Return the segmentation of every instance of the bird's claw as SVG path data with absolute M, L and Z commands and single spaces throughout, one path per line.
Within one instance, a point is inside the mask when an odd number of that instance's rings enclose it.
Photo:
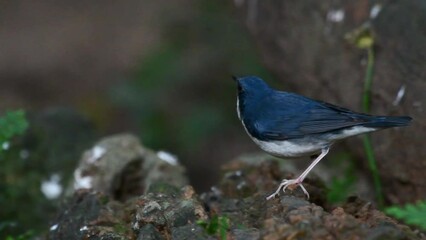
M 285 192 L 286 188 L 292 185 L 296 185 L 301 187 L 302 190 L 307 197 L 308 200 L 309 198 L 309 194 L 305 188 L 302 184 L 302 183 L 303 182 L 298 179 L 293 179 L 287 180 L 289 179 L 284 179 L 280 184 L 275 192 L 267 197 L 266 199 L 269 200 L 273 198 L 277 195 L 278 195 L 282 187 L 282 191 Z

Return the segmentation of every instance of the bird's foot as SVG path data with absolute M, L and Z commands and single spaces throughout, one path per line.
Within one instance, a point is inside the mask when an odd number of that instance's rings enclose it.
M 308 200 L 309 198 L 309 194 L 305 188 L 302 184 L 302 180 L 301 180 L 298 178 L 294 179 L 287 180 L 287 179 L 282 180 L 282 181 L 277 189 L 273 194 L 270 195 L 265 199 L 269 200 L 273 198 L 277 195 L 278 195 L 282 187 L 282 191 L 285 192 L 286 188 L 288 188 L 293 189 L 289 186 L 293 185 L 300 186 L 304 193 L 307 197 Z

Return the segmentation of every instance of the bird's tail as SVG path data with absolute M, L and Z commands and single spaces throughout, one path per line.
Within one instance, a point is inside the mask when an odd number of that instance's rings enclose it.
M 367 127 L 378 128 L 382 128 L 399 127 L 406 126 L 410 124 L 412 120 L 412 118 L 407 116 L 379 116 L 375 116 L 367 123 L 363 124 L 363 126 Z

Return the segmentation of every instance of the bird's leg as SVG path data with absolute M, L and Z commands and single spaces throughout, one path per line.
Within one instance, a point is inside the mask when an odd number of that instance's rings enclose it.
M 320 161 L 323 158 L 327 155 L 329 151 L 329 147 L 326 148 L 322 149 L 322 151 L 321 153 L 309 166 L 297 179 L 299 179 L 301 183 L 308 174 Z
M 325 148 L 323 148 L 321 153 L 309 166 L 300 176 L 295 179 L 286 180 L 288 179 L 283 179 L 276 191 L 272 194 L 266 198 L 268 200 L 275 197 L 277 195 L 278 195 L 281 189 L 285 192 L 286 188 L 290 186 L 291 185 L 295 184 L 301 187 L 301 188 L 309 200 L 309 194 L 302 184 L 303 181 L 308 174 L 315 166 L 317 164 L 321 161 L 320 160 L 326 156 L 329 150 L 329 147 Z

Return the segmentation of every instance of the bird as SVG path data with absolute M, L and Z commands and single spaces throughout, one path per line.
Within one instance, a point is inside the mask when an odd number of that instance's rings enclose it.
M 280 193 L 280 188 L 284 192 L 290 186 L 299 185 L 309 200 L 309 194 L 302 183 L 311 170 L 327 155 L 331 147 L 336 141 L 357 135 L 393 127 L 400 127 L 409 125 L 412 120 L 410 116 L 376 116 L 357 112 L 322 101 L 316 100 L 294 93 L 276 90 L 272 88 L 258 76 L 244 76 L 242 77 L 233 77 L 237 84 L 237 114 L 245 130 L 251 139 L 264 151 L 279 158 L 286 157 L 297 158 L 295 157 L 317 156 L 304 172 L 294 179 L 283 179 L 274 193 L 268 196 L 267 200 L 271 199 Z

